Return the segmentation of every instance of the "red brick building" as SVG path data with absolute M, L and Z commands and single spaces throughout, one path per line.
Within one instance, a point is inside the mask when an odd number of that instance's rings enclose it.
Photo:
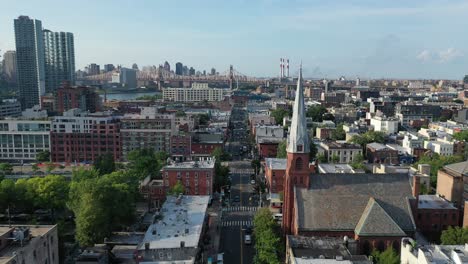
M 187 134 L 183 134 L 185 135 L 175 135 L 171 136 L 171 140 L 170 155 L 180 161 L 184 161 L 190 158 L 191 152 L 191 136 Z
M 165 189 L 163 180 L 160 180 L 152 179 L 148 175 L 144 180 L 140 182 L 140 186 L 139 190 L 142 195 L 143 198 L 147 200 L 150 207 L 153 208 L 160 208 L 166 197 L 166 189 Z
M 283 192 L 284 188 L 283 183 L 284 185 L 284 178 L 286 171 L 286 159 L 270 158 L 265 158 L 265 176 L 268 189 L 270 193 L 276 193 Z
M 399 164 L 399 160 L 398 151 L 390 148 L 382 144 L 374 142 L 366 145 L 366 149 L 367 159 L 369 163 L 374 163 L 391 164 L 395 165 Z
M 271 158 L 276 157 L 279 143 L 278 142 L 274 142 L 268 141 L 267 140 L 263 142 L 259 142 L 257 145 L 257 147 L 260 159 Z
M 164 182 L 164 186 L 167 192 L 180 181 L 184 187 L 186 195 L 211 195 L 213 192 L 213 182 L 215 175 L 214 171 L 215 160 L 207 160 L 205 161 L 177 162 L 164 166 L 161 172 Z
M 56 94 L 56 102 L 55 106 L 58 113 L 62 113 L 71 109 L 77 108 L 83 111 L 88 111 L 92 113 L 100 111 L 102 108 L 100 95 L 95 92 L 93 88 L 84 86 L 72 87 L 68 85 L 65 85 L 57 89 Z
M 106 154 L 112 154 L 115 161 L 120 161 L 122 157 L 122 147 L 118 121 L 110 117 L 76 116 L 56 116 L 52 123 L 51 140 L 51 160 L 54 162 L 65 162 L 69 163 L 78 162 L 94 162 L 97 157 Z

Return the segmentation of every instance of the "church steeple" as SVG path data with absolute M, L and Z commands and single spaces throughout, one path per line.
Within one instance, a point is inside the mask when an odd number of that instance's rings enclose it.
M 290 153 L 309 153 L 310 149 L 309 140 L 307 129 L 306 119 L 304 98 L 302 70 L 302 64 L 301 64 L 298 77 L 296 93 L 295 100 L 293 108 L 293 113 L 291 125 L 290 132 L 288 139 L 287 152 Z

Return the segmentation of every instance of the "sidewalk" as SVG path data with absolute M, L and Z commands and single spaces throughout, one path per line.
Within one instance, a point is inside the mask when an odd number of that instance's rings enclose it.
M 212 205 L 208 210 L 209 220 L 209 225 L 207 233 L 210 238 L 210 243 L 205 246 L 204 263 L 207 263 L 208 256 L 209 257 L 215 258 L 219 251 L 220 240 L 221 234 L 221 205 L 217 199 L 214 199 Z

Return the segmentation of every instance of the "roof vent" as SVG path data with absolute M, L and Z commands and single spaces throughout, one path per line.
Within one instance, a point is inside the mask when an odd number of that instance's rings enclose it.
M 343 256 L 339 255 L 338 255 L 335 257 L 336 261 L 343 261 Z

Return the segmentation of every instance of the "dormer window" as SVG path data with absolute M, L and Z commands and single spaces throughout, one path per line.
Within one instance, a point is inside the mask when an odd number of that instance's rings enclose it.
M 297 145 L 297 151 L 303 151 L 303 146 L 301 145 Z

